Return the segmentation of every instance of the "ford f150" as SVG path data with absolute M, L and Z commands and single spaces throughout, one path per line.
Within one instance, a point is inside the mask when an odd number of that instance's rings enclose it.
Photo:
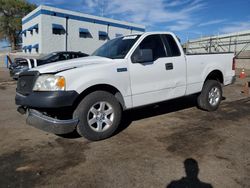
M 235 75 L 234 54 L 232 53 L 195 55 L 185 55 L 181 46 L 177 38 L 173 33 L 165 32 L 147 32 L 145 33 L 125 36 L 114 39 L 107 42 L 93 53 L 92 56 L 70 60 L 58 63 L 53 63 L 45 66 L 41 66 L 20 74 L 17 86 L 15 99 L 20 113 L 27 114 L 27 123 L 42 130 L 58 134 L 64 134 L 72 132 L 75 130 L 82 136 L 90 140 L 100 140 L 112 136 L 120 124 L 123 111 L 129 109 L 189 95 L 193 94 L 197 94 L 197 103 L 200 108 L 209 111 L 213 111 L 217 109 L 222 99 L 222 87 L 233 83 Z

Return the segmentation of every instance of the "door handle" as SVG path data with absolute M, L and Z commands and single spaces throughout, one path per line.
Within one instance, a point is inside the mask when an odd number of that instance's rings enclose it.
M 166 70 L 173 70 L 173 63 L 166 63 L 165 66 Z

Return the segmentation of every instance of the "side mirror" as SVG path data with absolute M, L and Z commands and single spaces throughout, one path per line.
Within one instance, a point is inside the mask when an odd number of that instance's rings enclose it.
M 138 49 L 140 50 L 136 50 L 136 52 L 132 57 L 132 61 L 133 63 L 137 63 L 152 62 L 153 60 L 153 54 L 152 49 Z

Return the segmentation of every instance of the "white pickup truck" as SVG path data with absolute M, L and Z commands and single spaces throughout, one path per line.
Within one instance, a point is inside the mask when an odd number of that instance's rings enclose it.
M 18 111 L 23 114 L 28 114 L 27 119 L 27 123 L 42 130 L 58 134 L 64 134 L 72 132 L 76 130 L 82 136 L 93 141 L 107 138 L 113 135 L 120 123 L 123 111 L 129 109 L 189 95 L 193 94 L 197 94 L 197 103 L 200 108 L 209 111 L 213 111 L 217 109 L 222 99 L 222 87 L 233 83 L 235 76 L 235 65 L 233 60 L 234 54 L 230 53 L 219 54 L 189 55 L 185 55 L 179 41 L 173 33 L 165 32 L 148 32 L 141 34 L 137 34 L 120 37 L 107 42 L 93 53 L 92 56 L 42 66 L 20 74 L 17 86 L 15 101 L 18 106 Z

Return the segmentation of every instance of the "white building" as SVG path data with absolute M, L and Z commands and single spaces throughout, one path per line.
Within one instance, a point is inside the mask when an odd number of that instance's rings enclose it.
M 22 30 L 23 52 L 34 54 L 36 53 L 41 54 L 45 54 L 56 51 L 79 51 L 90 54 L 109 39 L 112 39 L 118 36 L 134 33 L 143 32 L 145 31 L 145 26 L 135 24 L 111 19 L 107 18 L 90 15 L 72 11 L 41 5 L 27 15 L 22 20 Z

